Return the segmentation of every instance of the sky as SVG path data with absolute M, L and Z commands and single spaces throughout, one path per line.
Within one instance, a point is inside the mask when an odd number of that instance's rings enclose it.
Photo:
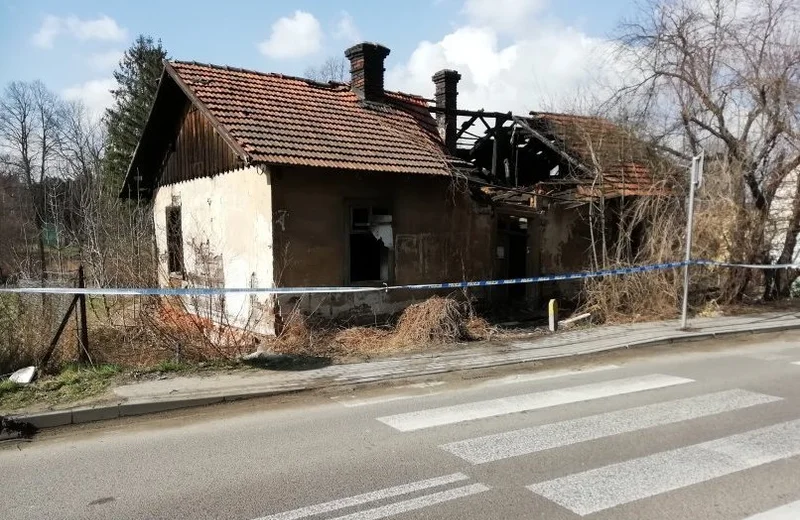
M 221 2 L 174 0 L 0 0 L 0 87 L 14 80 L 42 80 L 49 88 L 68 99 L 79 100 L 98 115 L 111 102 L 112 74 L 122 53 L 139 33 L 161 39 L 171 58 L 296 75 L 332 56 L 342 56 L 345 48 L 359 41 L 376 41 L 392 49 L 386 62 L 387 88 L 429 96 L 433 94 L 432 74 L 445 67 L 461 71 L 459 106 L 465 108 L 524 111 L 563 108 L 586 94 L 597 94 L 598 85 L 612 85 L 620 68 L 606 58 L 613 45 L 609 40 L 619 20 L 636 12 L 634 0 L 404 0 L 397 3 L 373 0 L 228 0 Z

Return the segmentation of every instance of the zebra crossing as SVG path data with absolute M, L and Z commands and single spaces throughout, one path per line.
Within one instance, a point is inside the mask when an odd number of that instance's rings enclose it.
M 781 506 L 762 513 L 757 514 L 749 517 L 744 520 L 797 520 L 800 516 L 800 500 L 792 503 Z
M 396 486 L 311 506 L 304 507 L 260 518 L 255 520 L 297 520 L 383 500 L 410 494 L 452 484 L 466 482 L 471 478 L 461 472 Z M 474 483 L 457 487 L 391 503 L 381 506 L 337 517 L 333 520 L 368 520 L 384 518 L 468 496 L 488 491 L 490 487 L 479 483 Z
M 431 409 L 377 418 L 382 422 L 400 431 L 405 432 L 481 419 L 598 399 L 690 383 L 691 379 L 658 374 L 649 375 L 589 384 L 569 388 L 495 399 Z
M 719 389 L 703 392 L 695 379 L 660 373 L 615 378 L 609 368 L 604 380 L 529 393 L 518 393 L 498 398 L 478 400 L 445 406 L 426 406 L 427 400 L 403 401 L 413 410 L 390 415 L 374 414 L 373 419 L 397 435 L 417 435 L 423 444 L 429 436 L 438 439 L 450 437 L 447 442 L 436 441 L 429 448 L 451 455 L 456 463 L 462 464 L 461 472 L 382 489 L 266 517 L 258 520 L 296 520 L 340 513 L 336 520 L 363 520 L 393 517 L 412 518 L 410 513 L 439 504 L 463 500 L 470 496 L 503 492 L 475 475 L 502 473 L 504 460 L 521 458 L 533 465 L 538 455 L 546 451 L 562 450 L 567 460 L 570 449 L 582 444 L 644 431 L 657 432 L 657 428 L 693 421 L 702 429 L 702 422 L 724 414 L 742 414 L 749 410 L 779 405 L 787 400 L 783 397 L 739 388 Z M 626 458 L 623 451 L 615 455 L 618 460 L 552 478 L 518 483 L 519 489 L 530 493 L 532 507 L 543 500 L 559 506 L 565 518 L 576 518 L 602 512 L 736 474 L 745 479 L 748 471 L 767 464 L 800 456 L 800 416 L 753 429 L 740 428 L 733 434 L 663 450 L 655 442 L 653 453 Z M 640 394 L 642 404 L 521 428 L 464 438 L 465 424 L 478 425 L 490 429 L 498 417 L 624 396 Z M 800 518 L 800 502 L 776 496 L 771 509 L 738 520 L 783 520 Z M 476 471 L 481 467 L 496 464 L 489 473 Z M 669 388 L 683 388 L 679 399 Z M 352 512 L 344 509 L 373 506 Z M 379 401 L 366 401 L 356 406 L 365 406 Z M 394 401 L 390 396 L 380 402 Z M 490 383 L 481 388 L 497 387 Z
M 632 459 L 546 481 L 530 483 L 525 487 L 535 494 L 553 502 L 579 516 L 584 516 L 784 459 L 800 456 L 800 420 L 793 420 L 705 442 Z M 783 401 L 781 397 L 735 388 L 638 406 L 552 423 L 449 442 L 438 447 L 472 465 L 484 465 L 516 457 L 534 456 L 544 450 L 565 449 L 577 444 L 692 420 L 697 420 Z M 652 374 L 575 386 L 559 389 L 378 417 L 377 420 L 401 432 L 446 426 L 520 412 L 646 391 L 657 391 L 668 387 L 693 383 L 691 379 L 661 374 Z M 756 518 L 763 520 L 775 518 L 800 518 L 800 501 L 764 513 Z
M 441 448 L 473 464 L 482 464 L 616 435 L 708 416 L 781 400 L 781 398 L 740 390 L 732 390 L 638 407 L 535 427 L 518 430 L 445 444 Z

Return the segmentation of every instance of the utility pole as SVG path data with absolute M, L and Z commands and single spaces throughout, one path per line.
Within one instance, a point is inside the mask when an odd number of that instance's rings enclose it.
M 689 286 L 689 271 L 691 259 L 692 234 L 693 230 L 694 202 L 696 189 L 701 185 L 704 162 L 704 150 L 701 154 L 692 158 L 689 178 L 689 194 L 686 235 L 686 246 L 684 271 L 683 294 L 681 324 L 681 329 L 687 330 Z

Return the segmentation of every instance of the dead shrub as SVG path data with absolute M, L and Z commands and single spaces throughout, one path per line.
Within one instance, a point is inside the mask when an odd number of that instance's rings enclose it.
M 411 305 L 404 310 L 399 320 L 392 338 L 393 343 L 399 346 L 449 343 L 471 339 L 465 323 L 468 315 L 465 303 L 449 298 L 434 296 L 422 302 Z
M 291 311 L 285 319 L 283 327 L 276 337 L 267 342 L 268 350 L 278 353 L 300 355 L 320 355 L 315 351 L 312 330 L 305 315 L 297 309 Z
M 622 276 L 612 276 L 587 280 L 584 289 L 585 302 L 580 311 L 591 313 L 593 321 L 605 323 L 619 323 L 649 321 L 673 318 L 677 316 L 680 290 L 680 281 L 675 275 L 681 271 L 667 271 L 640 273 Z M 628 267 L 621 265 L 613 267 Z
M 275 337 L 264 344 L 265 349 L 276 353 L 317 357 L 322 356 L 341 360 L 350 359 L 367 359 L 388 353 L 420 349 L 433 344 L 448 344 L 463 341 L 488 339 L 494 331 L 487 321 L 474 315 L 468 303 L 449 297 L 434 296 L 424 301 L 407 307 L 400 316 L 397 324 L 393 329 L 378 327 L 350 327 L 338 330 L 319 322 L 311 323 L 310 319 L 295 309 L 286 316 L 284 329 Z
M 390 341 L 392 333 L 390 330 L 382 329 L 374 327 L 351 327 L 340 331 L 335 334 L 332 339 L 335 349 L 340 355 L 349 356 L 357 356 L 372 357 L 392 350 L 392 346 Z
M 486 319 L 472 315 L 466 322 L 465 326 L 471 340 L 488 340 L 495 332 L 495 330 Z

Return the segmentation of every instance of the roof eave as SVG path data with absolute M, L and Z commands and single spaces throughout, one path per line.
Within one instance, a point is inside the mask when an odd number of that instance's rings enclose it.
M 136 162 L 137 157 L 140 151 L 140 147 L 142 142 L 142 137 L 147 131 L 151 121 L 155 105 L 164 84 L 165 71 L 162 67 L 162 73 L 152 102 L 149 108 L 146 122 L 130 160 L 123 182 L 122 188 L 119 194 L 118 193 L 119 198 L 129 198 L 130 189 L 125 190 L 129 185 L 129 180 L 131 177 L 133 166 Z M 162 60 L 162 64 L 167 64 L 166 60 Z
M 251 164 L 252 158 L 236 140 L 232 136 L 222 123 L 216 118 L 208 108 L 195 94 L 192 88 L 187 84 L 183 80 L 174 68 L 169 61 L 164 61 L 165 72 L 169 74 L 176 83 L 184 92 L 191 101 L 208 119 L 219 134 L 241 159 L 247 164 Z

